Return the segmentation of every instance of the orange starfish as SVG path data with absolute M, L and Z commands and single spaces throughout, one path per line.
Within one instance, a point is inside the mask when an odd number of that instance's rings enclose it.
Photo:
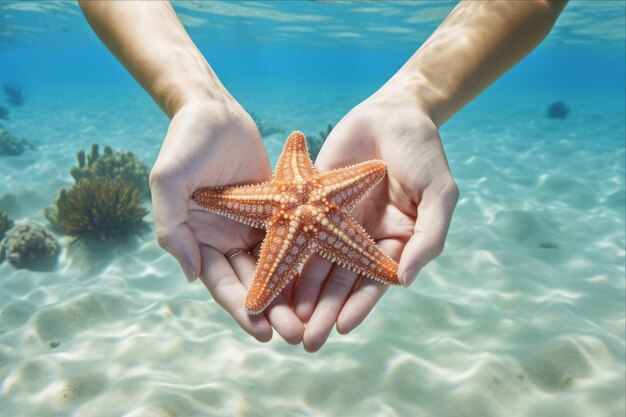
M 386 170 L 383 161 L 373 160 L 319 174 L 308 155 L 305 136 L 300 131 L 294 131 L 288 137 L 271 181 L 256 185 L 200 188 L 193 193 L 192 199 L 205 209 L 257 228 L 266 229 L 252 283 L 246 296 L 245 307 L 248 314 L 257 314 L 263 311 L 288 283 L 311 252 L 316 252 L 321 256 L 362 275 L 386 284 L 398 284 L 397 272 L 398 264 L 379 249 L 369 235 L 349 214 L 358 201 L 385 176 Z

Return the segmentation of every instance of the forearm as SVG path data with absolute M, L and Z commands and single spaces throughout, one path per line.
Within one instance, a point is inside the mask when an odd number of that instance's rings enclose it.
M 438 127 L 536 47 L 548 34 L 566 3 L 562 1 L 461 1 L 440 26 L 394 77 L 393 82 L 399 81 L 403 88 L 409 88 L 425 111 L 429 114 Z
M 228 94 L 200 52 L 189 37 L 170 4 L 165 1 L 96 1 L 78 0 L 83 12 L 93 29 L 103 42 L 152 97 L 168 116 L 172 117 L 185 102 L 195 100 L 218 100 Z

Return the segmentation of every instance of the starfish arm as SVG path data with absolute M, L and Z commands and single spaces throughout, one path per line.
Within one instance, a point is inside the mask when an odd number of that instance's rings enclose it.
M 351 166 L 330 171 L 320 175 L 319 179 L 323 194 L 327 199 L 348 212 L 372 189 L 383 179 L 386 173 L 386 169 L 384 163 L 379 160 L 371 160 Z
M 272 221 L 262 245 L 251 285 L 248 290 L 245 302 L 245 309 L 250 314 L 257 314 L 263 311 L 296 274 L 299 267 L 311 252 L 308 245 L 310 241 L 310 234 L 303 232 L 298 223 L 289 219 L 281 218 L 277 221 Z
M 275 200 L 276 191 L 275 188 L 271 183 L 263 183 L 256 185 L 250 185 L 234 187 L 207 187 L 196 190 L 192 195 L 192 199 L 199 205 L 208 211 L 222 215 L 229 218 L 256 228 L 265 228 L 266 223 L 271 217 L 275 210 L 281 204 Z
M 305 136 L 299 131 L 294 131 L 288 137 L 283 150 L 280 156 L 276 166 L 273 178 L 280 181 L 292 181 L 301 182 L 305 178 L 310 177 L 317 174 L 317 173 L 309 156 Z
M 324 221 L 317 232 L 317 244 L 316 252 L 323 257 L 360 274 L 385 284 L 400 284 L 397 276 L 398 264 L 392 259 L 383 253 L 364 229 L 346 213 L 334 212 L 327 216 L 328 222 Z

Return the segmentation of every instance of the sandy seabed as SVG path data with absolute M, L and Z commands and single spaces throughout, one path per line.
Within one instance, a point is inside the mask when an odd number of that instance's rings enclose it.
M 54 272 L 18 271 L 5 262 L 0 268 L 0 414 L 8 416 L 154 417 L 167 416 L 320 416 L 615 417 L 624 415 L 625 330 L 624 109 L 619 106 L 601 110 L 583 100 L 570 102 L 574 110 L 567 120 L 547 120 L 542 113 L 548 97 L 531 97 L 508 106 L 486 99 L 477 101 L 442 129 L 444 144 L 461 193 L 444 254 L 426 268 L 411 289 L 391 288 L 363 325 L 347 336 L 331 335 L 327 345 L 315 355 L 284 343 L 277 334 L 270 343 L 260 344 L 242 332 L 199 283 L 187 285 L 174 260 L 157 246 L 152 232 L 120 245 L 71 245 L 68 237 L 56 235 L 65 247 Z M 12 119 L 5 124 L 12 132 L 31 139 L 38 148 L 17 157 L 0 157 L 0 210 L 7 210 L 17 223 L 33 221 L 46 225 L 41 211 L 53 202 L 56 189 L 70 185 L 76 150 L 96 142 L 130 150 L 152 165 L 168 122 L 144 95 L 88 94 L 65 99 L 66 107 L 51 95 L 39 96 L 33 91 L 24 107 L 12 111 Z M 258 114 L 289 130 L 319 131 L 329 122 L 335 122 L 354 103 L 337 98 L 315 103 L 308 120 L 297 103 L 256 106 Z M 276 159 L 285 135 L 266 137 L 271 158 Z

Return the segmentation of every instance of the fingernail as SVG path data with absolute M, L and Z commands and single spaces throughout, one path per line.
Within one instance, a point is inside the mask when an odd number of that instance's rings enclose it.
M 192 267 L 188 264 L 184 262 L 180 264 L 182 268 L 185 276 L 188 282 L 190 283 L 194 282 L 197 278 L 196 272 L 195 271 L 193 267 Z
M 337 328 L 337 332 L 342 335 L 347 335 L 355 328 L 351 327 L 340 327 L 338 323 Z
M 413 268 L 406 271 L 403 276 L 403 284 L 405 287 L 409 287 L 415 280 L 421 269 L 419 266 Z

